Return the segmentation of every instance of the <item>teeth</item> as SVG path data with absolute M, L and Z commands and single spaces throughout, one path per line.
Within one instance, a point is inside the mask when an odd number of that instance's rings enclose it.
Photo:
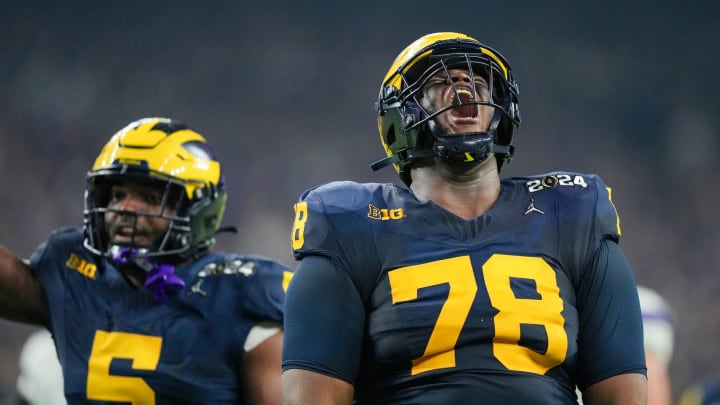
M 470 90 L 463 88 L 459 88 L 461 89 L 457 89 L 457 98 L 462 102 L 460 103 L 465 103 L 473 101 L 474 97 L 474 92 L 473 94 Z

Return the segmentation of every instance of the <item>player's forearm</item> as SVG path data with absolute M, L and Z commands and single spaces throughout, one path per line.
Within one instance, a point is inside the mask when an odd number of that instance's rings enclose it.
M 599 382 L 589 387 L 583 394 L 583 403 L 586 405 L 613 405 L 617 404 L 638 405 L 647 405 L 647 379 L 645 375 L 637 373 L 629 373 L 615 376 Z
M 334 378 L 309 371 L 292 369 L 284 372 L 282 377 L 283 393 L 283 405 L 303 405 L 307 404 L 322 405 L 351 405 L 353 398 L 354 390 L 353 386 L 343 381 Z
M 46 305 L 41 284 L 34 276 L 28 266 L 19 258 L 6 248 L 0 245 L 0 317 L 15 321 L 42 325 L 46 325 L 48 317 Z

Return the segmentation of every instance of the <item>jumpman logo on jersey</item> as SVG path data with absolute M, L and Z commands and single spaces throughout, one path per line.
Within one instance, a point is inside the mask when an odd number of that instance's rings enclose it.
M 534 200 L 536 199 L 532 198 L 526 211 L 524 214 L 524 215 L 528 215 L 528 214 L 533 212 L 537 212 L 542 215 L 544 214 L 544 211 L 541 210 L 535 207 L 534 202 Z
M 207 296 L 207 292 L 201 288 L 201 286 L 204 280 L 205 279 L 201 278 L 192 286 L 191 285 L 191 290 L 189 294 L 198 294 L 203 296 Z

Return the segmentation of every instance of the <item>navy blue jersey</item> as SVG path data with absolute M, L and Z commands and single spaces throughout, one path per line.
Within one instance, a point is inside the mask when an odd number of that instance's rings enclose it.
M 50 327 L 63 369 L 66 398 L 72 404 L 120 403 L 153 404 L 243 404 L 243 346 L 249 331 L 257 323 L 267 321 L 281 323 L 284 300 L 284 289 L 290 274 L 284 266 L 263 257 L 215 253 L 209 254 L 192 263 L 177 267 L 176 272 L 186 283 L 186 288 L 162 303 L 155 302 L 150 293 L 133 288 L 111 263 L 89 253 L 83 246 L 83 236 L 78 228 L 67 228 L 54 233 L 32 256 L 31 265 L 44 286 L 50 312 Z
M 354 384 L 357 402 L 402 404 L 431 403 L 451 404 L 478 401 L 494 403 L 576 404 L 575 386 L 585 387 L 611 376 L 631 372 L 645 373 L 641 317 L 633 274 L 617 244 L 620 235 L 619 220 L 606 185 L 596 176 L 561 172 L 540 176 L 503 180 L 499 199 L 488 213 L 471 220 L 462 219 L 430 202 L 419 202 L 409 190 L 388 184 L 330 183 L 305 192 L 295 206 L 296 214 L 292 240 L 295 257 L 301 261 L 287 293 L 283 370 L 297 368 L 319 372 Z

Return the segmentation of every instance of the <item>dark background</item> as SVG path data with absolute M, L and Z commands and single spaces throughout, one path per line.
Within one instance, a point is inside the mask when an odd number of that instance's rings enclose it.
M 469 1 L 335 1 L 281 2 L 76 0 L 55 2 L 0 1 L 0 242 L 26 257 L 57 226 L 81 223 L 85 174 L 108 137 L 132 120 L 148 116 L 167 116 L 185 122 L 208 138 L 220 155 L 231 193 L 225 223 L 239 226 L 241 235 L 220 236 L 219 249 L 265 254 L 293 266 L 289 241 L 293 203 L 304 189 L 329 180 L 397 181 L 392 168 L 373 174 L 368 164 L 384 156 L 378 137 L 373 106 L 380 83 L 396 54 L 421 34 L 438 31 L 462 31 L 501 51 L 509 60 L 519 84 L 523 123 L 515 138 L 516 157 L 503 171 L 504 176 L 534 174 L 555 170 L 598 173 L 611 187 L 622 221 L 622 244 L 640 282 L 664 294 L 676 312 L 677 339 L 671 374 L 675 395 L 698 377 L 720 370 L 720 303 L 717 298 L 720 287 L 720 195 L 717 183 L 720 118 L 719 2 L 607 1 L 603 2 Z M 0 321 L 0 403 L 8 403 L 14 394 L 18 350 L 31 327 Z

